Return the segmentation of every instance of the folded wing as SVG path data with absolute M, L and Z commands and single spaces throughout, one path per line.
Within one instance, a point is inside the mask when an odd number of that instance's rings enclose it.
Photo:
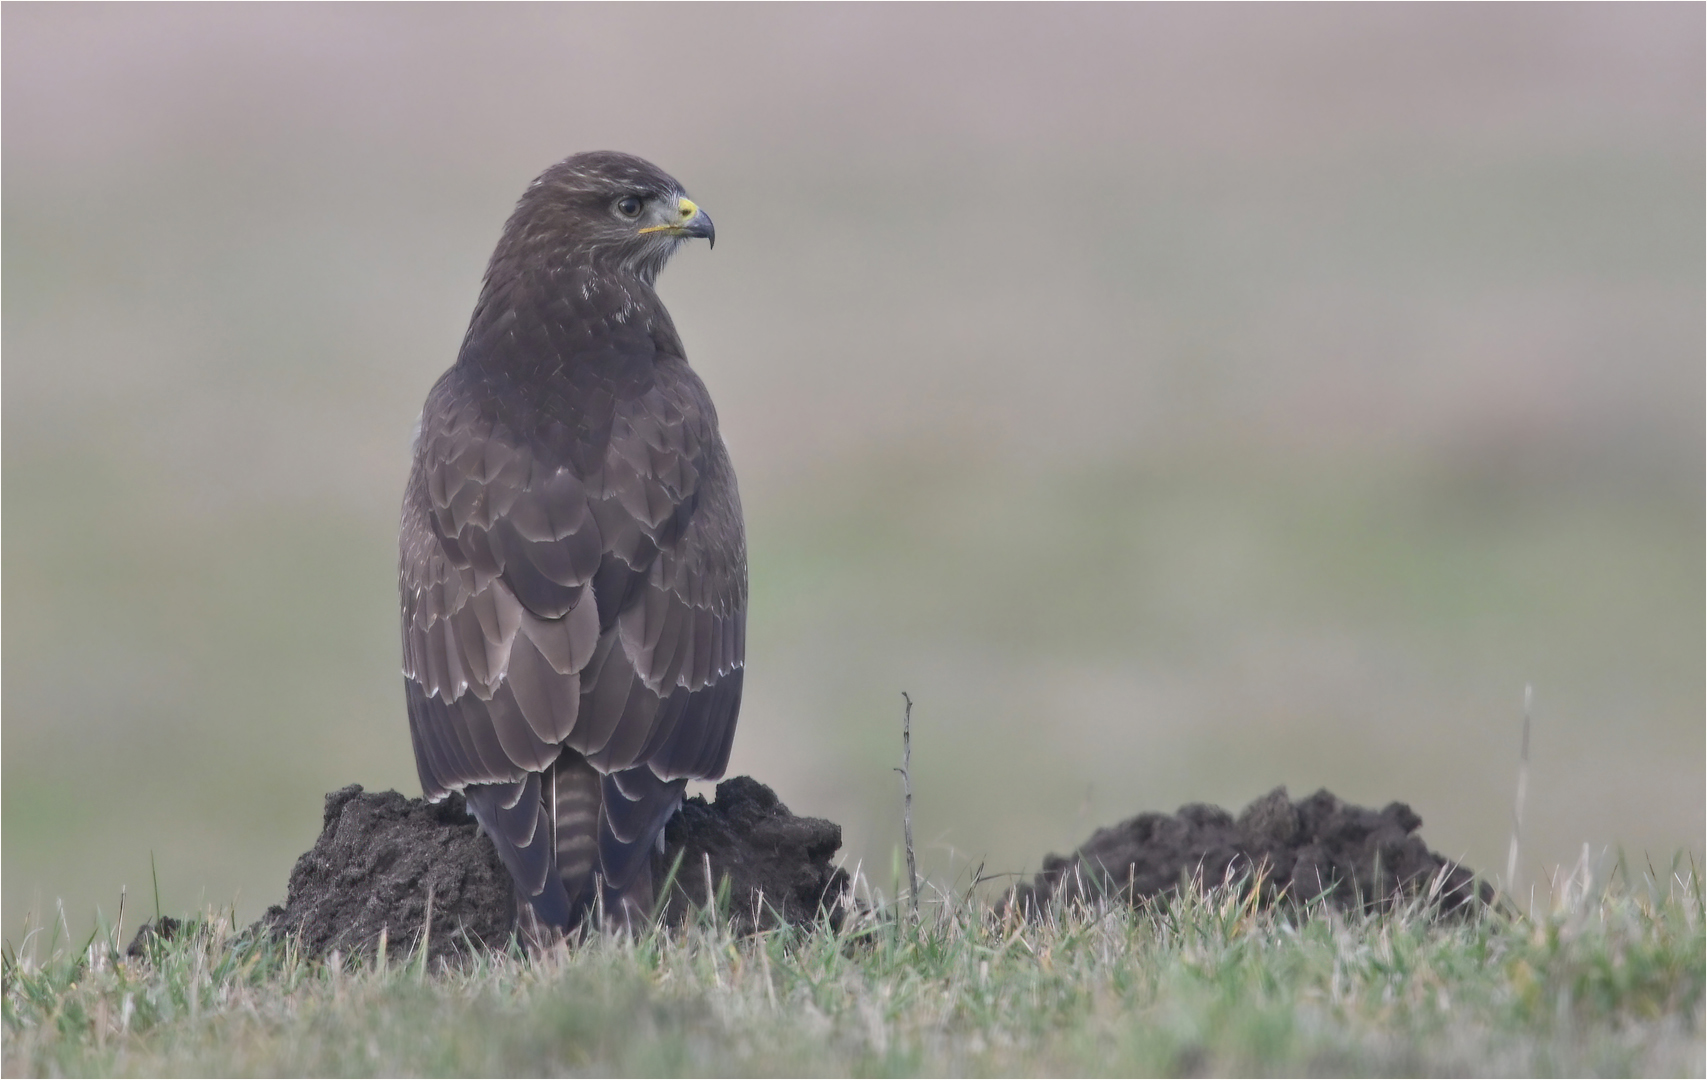
M 404 669 L 411 730 L 423 790 L 431 800 L 461 789 L 520 884 L 548 919 L 558 906 L 553 853 L 558 819 L 548 771 L 565 749 L 583 756 L 605 777 L 599 841 L 604 878 L 620 888 L 634 873 L 690 777 L 719 777 L 726 763 L 740 699 L 747 581 L 738 493 L 705 390 L 683 361 L 666 361 L 642 393 L 609 396 L 609 414 L 578 432 L 490 415 L 474 395 L 458 394 L 455 368 L 428 399 L 403 513 L 401 559 Z

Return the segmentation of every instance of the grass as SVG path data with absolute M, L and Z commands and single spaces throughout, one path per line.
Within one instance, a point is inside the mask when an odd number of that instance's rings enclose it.
M 1704 919 L 1699 875 L 1692 869 L 1665 877 L 1616 875 L 1609 885 L 1573 876 L 1538 914 L 1495 913 L 1439 919 L 1421 904 L 1365 915 L 1257 908 L 1246 885 L 1190 890 L 1140 906 L 1060 908 L 1029 924 L 974 900 L 943 899 L 915 923 L 893 904 L 829 925 L 740 937 L 710 914 L 684 929 L 593 941 L 531 960 L 513 951 L 429 971 L 419 955 L 394 946 L 388 959 L 306 961 L 290 942 L 247 941 L 216 911 L 177 941 L 155 943 L 146 957 L 123 959 L 116 929 L 99 933 L 80 950 L 38 935 L 4 955 L 5 1075 L 1084 1074 L 1702 1074 Z

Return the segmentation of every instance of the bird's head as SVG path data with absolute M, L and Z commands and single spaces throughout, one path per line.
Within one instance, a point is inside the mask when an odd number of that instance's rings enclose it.
M 548 260 L 592 265 L 599 270 L 632 273 L 651 284 L 672 254 L 689 238 L 704 238 L 714 243 L 715 232 L 711 217 L 694 203 L 675 179 L 642 158 L 618 152 L 598 151 L 574 155 L 548 168 L 524 193 L 506 228 L 506 239 L 520 250 Z

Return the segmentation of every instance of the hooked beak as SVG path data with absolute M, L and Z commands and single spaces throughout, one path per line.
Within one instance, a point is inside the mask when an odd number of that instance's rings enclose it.
M 690 238 L 706 238 L 712 248 L 715 243 L 715 227 L 710 217 L 689 198 L 681 196 L 677 205 L 677 220 L 665 224 L 652 226 L 638 230 L 642 234 L 657 232 L 667 232 L 672 235 Z

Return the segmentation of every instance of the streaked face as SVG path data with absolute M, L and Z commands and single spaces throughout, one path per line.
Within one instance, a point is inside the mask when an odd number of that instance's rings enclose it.
M 629 156 L 601 153 L 575 156 L 547 170 L 526 193 L 518 210 L 524 234 L 522 240 L 537 239 L 561 245 L 567 253 L 610 269 L 634 273 L 650 283 L 667 260 L 686 239 L 704 238 L 714 242 L 715 232 L 711 218 L 686 193 L 675 180 L 644 161 Z

